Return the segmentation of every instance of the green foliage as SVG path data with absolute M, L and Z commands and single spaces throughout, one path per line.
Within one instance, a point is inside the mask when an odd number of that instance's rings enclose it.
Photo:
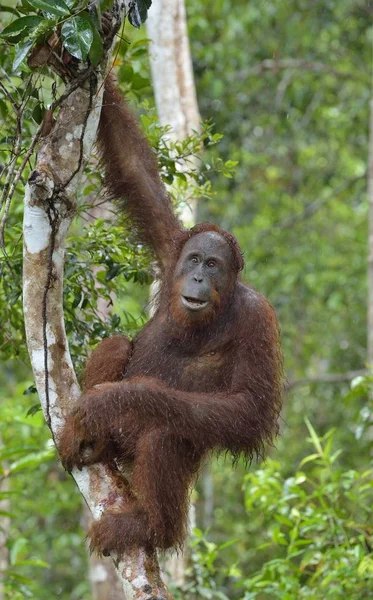
M 37 599 L 61 595 L 61 580 L 67 598 L 88 600 L 73 573 L 69 561 L 65 565 L 69 552 L 74 548 L 75 569 L 84 568 L 86 559 L 84 547 L 77 532 L 79 525 L 80 500 L 75 491 L 73 482 L 63 471 L 56 459 L 56 452 L 40 411 L 32 416 L 27 416 L 27 410 L 37 398 L 23 393 L 27 381 L 16 385 L 10 383 L 13 377 L 22 380 L 25 376 L 25 369 L 16 364 L 8 363 L 6 370 L 8 390 L 2 398 L 1 417 L 2 427 L 0 445 L 0 502 L 8 501 L 9 505 L 0 515 L 3 527 L 6 517 L 10 517 L 10 529 L 6 544 L 9 552 L 9 564 L 6 573 L 0 573 L 5 585 L 5 600 Z M 61 535 L 55 536 L 56 528 L 60 530 Z M 46 585 L 50 591 L 44 596 Z M 87 593 L 89 588 L 85 582 L 84 588 Z
M 150 256 L 146 250 L 138 246 L 131 235 L 124 236 L 122 227 L 116 226 L 109 220 L 98 219 L 71 237 L 68 244 L 65 274 L 66 280 L 64 299 L 66 329 L 70 342 L 70 350 L 74 358 L 75 367 L 80 371 L 86 359 L 86 353 L 102 339 L 119 331 L 125 331 L 127 335 L 134 335 L 144 323 L 146 316 L 139 305 L 135 310 L 140 316 L 135 316 L 127 310 L 125 304 L 113 300 L 117 297 L 124 298 L 128 293 L 128 284 L 132 282 L 137 285 L 149 285 L 152 279 L 149 270 Z M 107 317 L 103 319 L 102 306 L 112 307 Z M 82 245 L 82 235 L 85 241 Z
M 28 14 L 12 21 L 0 34 L 0 38 L 6 39 L 9 44 L 17 44 L 13 68 L 17 69 L 28 54 L 33 45 L 38 42 L 42 42 L 50 37 L 53 31 L 61 30 L 61 34 L 64 45 L 71 55 L 81 60 L 85 60 L 94 44 L 92 51 L 97 62 L 97 55 L 101 49 L 100 59 L 102 55 L 102 44 L 101 39 L 97 31 L 96 24 L 87 11 L 82 13 L 82 7 L 88 3 L 75 1 L 67 3 L 63 1 L 55 2 L 51 0 L 28 0 L 26 8 L 27 12 L 42 12 L 36 16 Z
M 244 595 L 245 600 L 280 598 L 290 600 L 309 598 L 316 600 L 349 598 L 355 600 L 370 596 L 373 592 L 372 532 L 369 524 L 372 518 L 373 484 L 373 470 L 368 469 L 360 473 L 352 469 L 343 471 L 340 464 L 341 449 L 333 450 L 333 430 L 319 438 L 310 423 L 306 421 L 314 451 L 303 459 L 298 470 L 290 477 L 283 477 L 278 461 L 269 461 L 264 468 L 247 475 L 245 479 L 245 504 L 249 515 L 256 511 L 262 514 L 262 527 L 267 539 L 259 548 L 270 548 L 273 558 L 265 563 L 258 573 L 244 580 L 243 584 L 249 592 Z
M 180 597 L 180 599 L 190 600 L 199 598 L 212 599 L 229 600 L 229 596 L 226 595 L 219 586 L 221 580 L 233 576 L 235 571 L 233 566 L 223 569 L 218 563 L 221 555 L 227 547 L 231 546 L 235 543 L 235 539 L 219 545 L 208 540 L 199 528 L 194 529 L 191 544 L 190 566 L 187 568 L 186 575 L 187 582 L 182 588 L 173 590 L 171 585 L 171 589 L 175 596 L 176 600 Z
M 212 598 L 248 600 L 291 600 L 306 599 L 318 600 L 347 598 L 353 600 L 370 597 L 373 593 L 373 563 L 372 556 L 373 538 L 370 524 L 373 516 L 373 469 L 360 471 L 342 469 L 343 454 L 341 449 L 336 449 L 333 440 L 335 433 L 332 429 L 322 437 L 318 436 L 310 423 L 306 420 L 312 452 L 304 457 L 292 475 L 288 476 L 279 462 L 271 459 L 244 477 L 244 504 L 247 514 L 245 525 L 249 539 L 256 538 L 255 554 L 261 567 L 256 571 L 252 564 L 247 564 L 240 550 L 240 540 L 236 539 L 220 544 L 214 543 L 205 538 L 200 530 L 195 530 L 191 548 L 191 559 L 186 584 L 174 593 L 176 599 L 195 600 L 202 598 Z M 234 560 L 229 559 L 229 552 L 233 552 Z
M 101 23 L 98 11 L 92 12 L 92 6 L 89 12 L 83 9 L 88 7 L 88 0 L 72 0 L 66 1 L 60 0 L 56 2 L 52 0 L 27 0 L 18 10 L 13 8 L 12 13 L 18 15 L 22 12 L 27 12 L 27 16 L 21 16 L 13 21 L 2 30 L 0 36 L 10 44 L 16 45 L 16 55 L 12 68 L 17 69 L 26 57 L 34 44 L 43 42 L 49 38 L 53 32 L 61 32 L 62 41 L 65 48 L 70 54 L 79 60 L 85 61 L 89 57 L 94 65 L 98 64 L 103 54 L 103 46 L 99 31 Z M 148 10 L 152 4 L 151 0 L 132 0 L 128 13 L 128 18 L 131 25 L 138 28 L 146 20 Z M 107 10 L 112 3 L 102 2 L 102 9 Z M 37 15 L 29 14 L 36 11 Z
M 22 255 L 21 228 L 18 224 L 8 232 L 7 239 L 8 257 L 0 256 L 0 313 L 2 325 L 0 329 L 0 344 L 2 361 L 4 362 L 18 355 L 23 361 L 27 355 L 25 348 L 25 342 L 23 328 L 22 291 Z

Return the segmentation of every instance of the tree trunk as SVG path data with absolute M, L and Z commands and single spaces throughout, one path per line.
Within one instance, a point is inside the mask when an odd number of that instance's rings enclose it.
M 175 140 L 182 140 L 195 131 L 200 131 L 200 118 L 196 93 L 188 35 L 184 0 L 157 0 L 152 6 L 147 22 L 147 26 L 150 43 L 149 48 L 153 87 L 158 115 L 161 125 L 171 125 L 170 137 Z M 182 218 L 185 223 L 191 224 L 195 222 L 196 216 L 196 202 L 189 198 L 187 203 L 183 208 Z
M 92 600 L 123 600 L 123 587 L 119 578 L 113 562 L 110 558 L 98 557 L 94 554 L 90 553 L 87 547 L 89 555 L 89 578 L 92 596 Z M 83 517 L 84 529 L 87 530 L 92 520 L 92 515 L 87 505 L 84 502 L 83 511 Z
M 70 93 L 65 95 L 51 133 L 43 141 L 39 150 L 35 168 L 29 179 L 25 192 L 24 230 L 24 311 L 27 342 L 36 384 L 46 421 L 58 448 L 58 436 L 66 415 L 81 395 L 69 352 L 65 331 L 62 302 L 63 284 L 64 246 L 67 232 L 75 212 L 76 190 L 85 165 L 89 158 L 92 145 L 96 135 L 102 101 L 104 70 L 97 69 L 97 81 L 92 77 L 75 89 L 71 86 Z M 171 599 L 162 581 L 156 557 L 140 550 L 121 556 L 112 555 L 123 588 L 123 598 L 130 600 Z M 121 476 L 107 465 L 98 464 L 81 471 L 74 469 L 72 474 L 95 519 L 100 518 L 104 510 L 123 512 L 126 507 L 126 486 Z M 123 14 L 126 4 L 118 0 L 114 4 L 115 14 Z
M 206 464 L 204 470 L 202 477 L 203 495 L 204 502 L 203 505 L 203 525 L 205 529 L 210 529 L 213 523 L 214 509 L 214 483 L 212 471 L 211 464 Z
M 153 86 L 158 116 L 161 125 L 172 127 L 169 135 L 172 140 L 183 141 L 187 136 L 200 129 L 200 121 L 188 35 L 184 0 L 157 0 L 153 5 L 147 21 L 147 28 L 150 41 L 149 51 Z M 185 581 L 185 572 L 188 560 L 188 553 L 169 556 L 165 569 L 170 581 L 177 586 L 181 588 Z M 185 225 L 191 225 L 195 223 L 197 206 L 194 198 L 186 198 L 181 217 Z M 190 508 L 189 515 L 189 529 L 195 526 L 195 514 L 194 507 Z M 183 171 L 183 164 L 178 167 Z

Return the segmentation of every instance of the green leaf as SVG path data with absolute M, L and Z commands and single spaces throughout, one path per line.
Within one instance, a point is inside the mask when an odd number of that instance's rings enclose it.
M 366 382 L 367 378 L 363 376 L 355 376 L 357 377 L 353 378 L 350 384 L 351 390 L 355 389 L 357 387 Z
M 61 33 L 64 45 L 67 51 L 80 60 L 85 60 L 91 47 L 93 39 L 93 33 L 90 25 L 84 17 L 78 16 L 69 19 L 61 26 Z
M 132 77 L 131 81 L 131 85 L 132 89 L 137 90 L 142 89 L 149 86 L 149 79 L 145 78 L 140 75 L 136 73 Z
M 92 28 L 93 35 L 93 39 L 91 47 L 89 53 L 89 58 L 93 66 L 98 65 L 103 55 L 103 44 L 102 39 L 99 33 L 96 28 Z
M 38 103 L 35 107 L 32 112 L 32 117 L 35 121 L 38 125 L 39 124 L 42 122 L 44 114 L 45 114 L 45 109 L 41 103 Z
M 106 281 L 110 281 L 114 278 L 121 273 L 122 267 L 123 266 L 119 264 L 115 264 L 107 270 L 106 277 Z
M 29 541 L 25 538 L 20 537 L 16 540 L 11 549 L 10 554 L 10 561 L 11 565 L 15 565 L 18 561 L 18 557 L 24 552 L 27 546 L 28 542 Z
M 305 422 L 308 429 L 314 446 L 321 456 L 324 454 L 323 449 L 321 445 L 320 440 L 309 420 L 306 417 Z
M 292 527 L 293 525 L 293 521 L 284 515 L 276 514 L 275 517 L 278 522 L 289 527 Z
M 25 446 L 19 446 L 11 448 L 3 449 L 0 453 L 0 461 L 2 461 L 17 454 L 24 454 L 31 451 L 35 450 L 35 446 L 27 446 L 23 445 Z
M 9 469 L 10 472 L 17 472 L 22 470 L 26 468 L 34 468 L 45 462 L 50 459 L 54 457 L 54 452 L 53 447 L 44 451 L 39 452 L 30 454 L 25 457 L 20 459 L 12 464 Z
M 320 454 L 316 453 L 306 456 L 302 461 L 301 461 L 299 466 L 301 467 L 308 463 L 320 458 Z
M 25 577 L 21 575 L 15 571 L 9 570 L 7 570 L 7 576 L 11 579 L 13 579 L 21 583 L 25 584 L 29 586 L 33 584 L 33 580 L 29 578 Z
M 70 14 L 70 10 L 63 0 L 58 0 L 57 2 L 54 0 L 29 0 L 29 4 L 33 6 L 37 10 L 41 10 L 46 13 L 48 17 L 51 15 L 59 17 L 65 17 Z
M 37 390 L 35 384 L 33 384 L 31 385 L 23 391 L 23 395 L 29 395 L 37 393 Z
M 21 560 L 17 561 L 17 566 L 34 566 L 44 568 L 51 568 L 49 563 L 39 559 L 28 559 L 26 560 Z
M 102 57 L 103 53 L 103 44 L 101 36 L 94 22 L 88 13 L 84 12 L 79 15 L 82 19 L 85 19 L 87 23 L 90 27 L 92 32 L 93 38 L 91 46 L 89 52 L 89 58 L 93 66 L 96 66 L 100 61 Z
M 239 540 L 236 538 L 234 539 L 228 540 L 228 541 L 224 543 L 219 545 L 218 548 L 220 550 L 224 549 L 238 543 Z
M 113 314 L 111 319 L 112 327 L 115 328 L 119 326 L 120 324 L 120 318 L 117 314 Z
M 100 0 L 100 7 L 102 12 L 108 11 L 112 6 L 114 0 Z
M 364 575 L 368 572 L 369 573 L 373 573 L 373 561 L 372 557 L 368 555 L 363 558 L 360 563 L 358 567 L 358 574 L 360 575 Z
M 41 407 L 40 403 L 34 405 L 29 408 L 26 414 L 26 417 L 35 415 L 37 412 L 41 411 Z
M 1 32 L 0 37 L 5 38 L 9 38 L 21 35 L 24 37 L 31 31 L 37 27 L 43 20 L 43 18 L 38 16 L 26 16 L 15 20 L 9 25 Z
M 30 39 L 32 40 L 29 39 L 16 46 L 16 51 L 15 58 L 13 64 L 13 71 L 17 70 L 20 65 L 28 54 L 35 41 L 36 40 Z
M 18 18 L 19 13 L 17 9 L 7 6 L 5 6 L 1 5 L 0 8 L 1 12 L 8 12 L 17 16 Z
M 15 514 L 8 511 L 0 510 L 0 517 L 14 518 L 15 518 Z

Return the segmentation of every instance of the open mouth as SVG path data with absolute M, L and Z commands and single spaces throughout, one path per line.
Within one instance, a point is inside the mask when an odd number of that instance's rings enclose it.
M 200 310 L 204 308 L 208 305 L 208 301 L 202 300 L 201 299 L 182 295 L 181 298 L 183 305 L 190 310 L 196 311 Z

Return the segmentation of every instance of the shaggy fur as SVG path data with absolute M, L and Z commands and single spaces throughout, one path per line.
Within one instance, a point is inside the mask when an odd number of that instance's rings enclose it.
M 111 550 L 121 552 L 137 547 L 166 549 L 180 546 L 184 541 L 189 491 L 203 458 L 212 450 L 229 451 L 235 459 L 242 454 L 249 460 L 255 455 L 263 455 L 266 446 L 278 434 L 278 419 L 281 406 L 282 364 L 277 320 L 271 305 L 261 294 L 237 280 L 243 265 L 242 255 L 235 237 L 214 225 L 202 224 L 186 232 L 173 214 L 170 201 L 161 182 L 153 154 L 130 112 L 109 81 L 106 88 L 100 128 L 99 140 L 106 169 L 107 184 L 112 196 L 125 199 L 125 207 L 137 228 L 139 239 L 151 247 L 162 265 L 163 275 L 158 308 L 154 316 L 132 342 L 121 336 L 104 340 L 92 354 L 85 371 L 85 392 L 73 414 L 69 416 L 59 442 L 60 454 L 67 469 L 101 460 L 109 461 L 118 460 L 132 463 L 134 500 L 126 513 L 106 513 L 90 530 L 91 547 L 101 553 Z M 190 319 L 180 307 L 180 287 L 183 281 L 176 276 L 179 258 L 185 244 L 193 244 L 194 236 L 207 236 L 212 230 L 229 246 L 229 281 L 223 292 L 218 292 L 212 279 L 211 308 L 201 320 Z

